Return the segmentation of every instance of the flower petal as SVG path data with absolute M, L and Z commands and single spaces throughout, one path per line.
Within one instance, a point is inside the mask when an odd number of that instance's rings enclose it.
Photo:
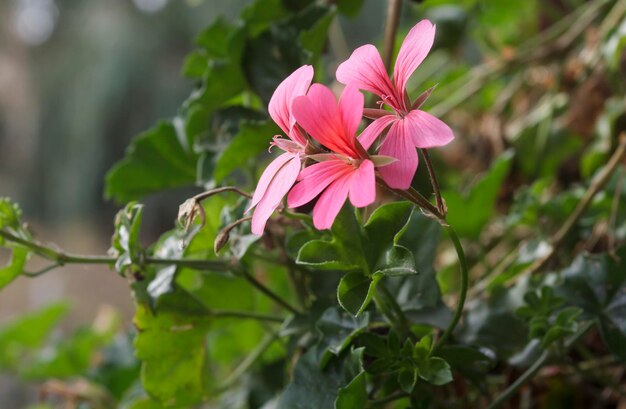
M 313 84 L 306 96 L 297 97 L 293 102 L 292 107 L 293 113 L 298 123 L 314 138 L 323 145 L 332 151 L 352 157 L 356 157 L 357 153 L 355 149 L 354 134 L 348 136 L 336 100 L 330 89 L 320 84 Z
M 314 164 L 304 169 L 300 174 L 300 181 L 293 188 L 287 197 L 289 207 L 293 208 L 301 206 L 311 201 L 325 189 L 332 182 L 346 174 L 350 173 L 353 168 L 342 160 L 330 160 Z
M 299 156 L 293 155 L 291 160 L 284 164 L 275 175 L 262 198 L 259 202 L 253 214 L 251 224 L 251 229 L 252 233 L 259 235 L 263 234 L 266 222 L 274 211 L 281 203 L 283 198 L 295 182 L 300 172 L 301 165 Z
M 351 173 L 347 173 L 332 183 L 324 192 L 320 197 L 313 210 L 313 219 L 314 225 L 318 230 L 328 229 L 331 227 L 337 215 L 343 206 L 348 195 L 351 180 L 352 180 Z
M 338 107 L 342 120 L 346 135 L 349 139 L 353 141 L 361 121 L 363 117 L 364 99 L 363 95 L 353 83 L 345 87 L 340 98 Z
M 372 44 L 367 44 L 356 49 L 349 58 L 339 66 L 336 72 L 336 77 L 339 82 L 347 85 L 354 84 L 360 89 L 368 91 L 383 97 L 394 95 L 393 87 L 386 70 L 378 50 Z
M 425 58 L 432 47 L 434 40 L 436 27 L 428 20 L 422 20 L 415 25 L 408 33 L 399 51 L 394 68 L 394 81 L 397 89 L 403 94 L 405 90 L 407 82 L 410 76 Z
M 273 160 L 265 169 L 260 178 L 256 188 L 251 202 L 246 212 L 249 212 L 264 196 L 273 179 L 286 162 L 294 158 L 294 154 L 288 152 L 282 154 Z
M 270 116 L 276 123 L 290 138 L 304 146 L 306 142 L 298 132 L 291 132 L 295 123 L 295 119 L 292 114 L 291 107 L 294 98 L 305 94 L 311 83 L 314 72 L 312 65 L 304 65 L 295 71 L 279 84 L 271 98 L 268 108 Z
M 379 154 L 394 157 L 399 161 L 390 164 L 379 169 L 384 181 L 392 188 L 405 190 L 409 188 L 418 165 L 418 158 L 414 143 L 410 134 L 407 129 L 407 120 L 399 120 L 392 125 L 379 151 Z
M 419 148 L 429 148 L 442 146 L 446 145 L 454 139 L 453 133 L 449 126 L 442 121 L 427 112 L 419 110 L 412 110 L 403 120 L 406 126 L 406 130 L 412 139 L 415 146 Z
M 349 197 L 352 204 L 356 207 L 364 207 L 374 202 L 376 195 L 376 185 L 374 169 L 374 165 L 372 161 L 368 160 L 364 160 L 357 169 L 352 172 L 349 191 Z
M 369 125 L 365 128 L 358 138 L 363 147 L 367 150 L 381 133 L 391 124 L 398 119 L 394 114 L 390 114 L 381 117 L 375 120 Z

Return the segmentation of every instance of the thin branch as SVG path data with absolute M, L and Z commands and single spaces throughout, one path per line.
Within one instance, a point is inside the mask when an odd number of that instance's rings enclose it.
M 538 272 L 546 266 L 558 252 L 568 234 L 575 226 L 595 197 L 608 182 L 611 176 L 626 155 L 626 132 L 622 132 L 619 137 L 619 144 L 609 161 L 592 182 L 573 212 L 553 237 L 551 241 L 551 249 L 544 257 L 537 260 L 521 273 L 516 276 L 516 280 L 526 275 L 531 275 Z
M 388 0 L 387 15 L 385 26 L 383 53 L 383 61 L 389 73 L 391 71 L 391 65 L 395 46 L 395 42 L 402 6 L 402 0 Z
M 268 314 L 261 313 L 250 311 L 221 310 L 217 309 L 212 309 L 208 311 L 208 315 L 218 318 L 232 318 L 251 319 L 261 321 L 280 323 L 284 322 L 284 318 L 279 316 Z
M 253 276 L 244 268 L 240 266 L 237 273 L 243 278 L 273 301 L 291 312 L 298 315 L 299 311 L 298 310 L 267 287 Z

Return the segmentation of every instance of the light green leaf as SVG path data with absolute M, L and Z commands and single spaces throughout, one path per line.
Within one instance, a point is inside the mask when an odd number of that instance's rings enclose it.
M 342 278 L 337 289 L 337 297 L 340 305 L 347 311 L 358 317 L 369 304 L 374 295 L 378 281 L 383 277 L 383 273 L 378 272 L 369 277 L 359 273 L 348 273 Z

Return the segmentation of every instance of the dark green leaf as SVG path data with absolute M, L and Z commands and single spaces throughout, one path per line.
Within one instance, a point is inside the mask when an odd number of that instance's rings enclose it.
M 363 4 L 364 0 L 337 0 L 337 7 L 339 12 L 347 16 L 352 17 L 356 16 L 360 10 Z
M 318 357 L 319 352 L 316 348 L 312 348 L 299 359 L 294 371 L 293 379 L 278 400 L 277 409 L 334 409 L 334 403 L 338 397 L 338 391 L 343 382 L 343 375 L 341 369 L 335 359 L 328 365 L 321 369 Z
M 162 122 L 154 128 L 136 137 L 127 150 L 125 158 L 119 162 L 106 174 L 105 196 L 120 202 L 126 202 L 139 199 L 149 194 L 164 190 L 194 184 L 196 177 L 196 165 L 197 157 L 187 145 L 186 139 L 180 135 L 173 124 L 168 122 Z
M 336 308 L 328 308 L 318 321 L 316 327 L 322 335 L 320 345 L 325 347 L 321 361 L 321 365 L 325 366 L 331 356 L 330 354 L 338 355 L 350 345 L 355 337 L 365 330 L 370 321 L 370 317 L 368 313 L 363 313 L 359 318 L 347 314 Z
M 378 281 L 383 277 L 383 273 L 377 272 L 370 277 L 359 273 L 348 273 L 342 278 L 337 289 L 337 297 L 340 305 L 347 311 L 356 316 L 360 315 L 368 305 L 373 297 Z
M 411 393 L 413 390 L 417 381 L 418 376 L 418 372 L 416 368 L 412 366 L 408 366 L 401 369 L 398 374 L 398 382 L 402 390 L 407 393 Z
M 267 121 L 263 122 L 243 123 L 239 126 L 239 131 L 234 137 L 218 157 L 214 172 L 214 178 L 217 183 L 221 182 L 224 178 L 234 171 L 242 168 L 253 158 L 270 147 L 269 143 L 274 135 L 278 134 L 280 130 L 273 122 Z
M 337 398 L 335 402 L 335 409 L 347 409 L 364 408 L 367 401 L 366 380 L 366 376 L 364 371 L 361 371 L 348 385 L 339 389 Z
M 570 267 L 563 271 L 564 282 L 558 289 L 560 293 L 570 304 L 581 308 L 584 313 L 584 318 L 592 318 L 599 323 L 600 332 L 610 350 L 622 359 L 626 359 L 626 349 L 623 345 L 626 341 L 626 292 L 626 269 L 623 263 L 626 258 L 626 247 L 622 247 L 617 252 L 615 258 L 608 255 L 596 256 L 580 256 L 576 258 Z
M 432 384 L 437 386 L 444 385 L 452 381 L 453 379 L 450 367 L 446 361 L 438 357 L 431 357 L 426 361 L 426 365 L 420 365 L 418 370 L 420 378 L 421 378 Z

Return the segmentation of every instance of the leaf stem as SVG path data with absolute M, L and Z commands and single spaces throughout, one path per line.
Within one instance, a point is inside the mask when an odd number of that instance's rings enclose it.
M 435 352 L 446 342 L 453 332 L 460 320 L 462 315 L 469 285 L 468 269 L 464 251 L 458 236 L 452 227 L 445 225 L 444 228 L 448 234 L 454 245 L 460 265 L 461 279 L 461 285 L 459 297 L 453 318 L 448 326 L 431 351 L 431 354 Z

